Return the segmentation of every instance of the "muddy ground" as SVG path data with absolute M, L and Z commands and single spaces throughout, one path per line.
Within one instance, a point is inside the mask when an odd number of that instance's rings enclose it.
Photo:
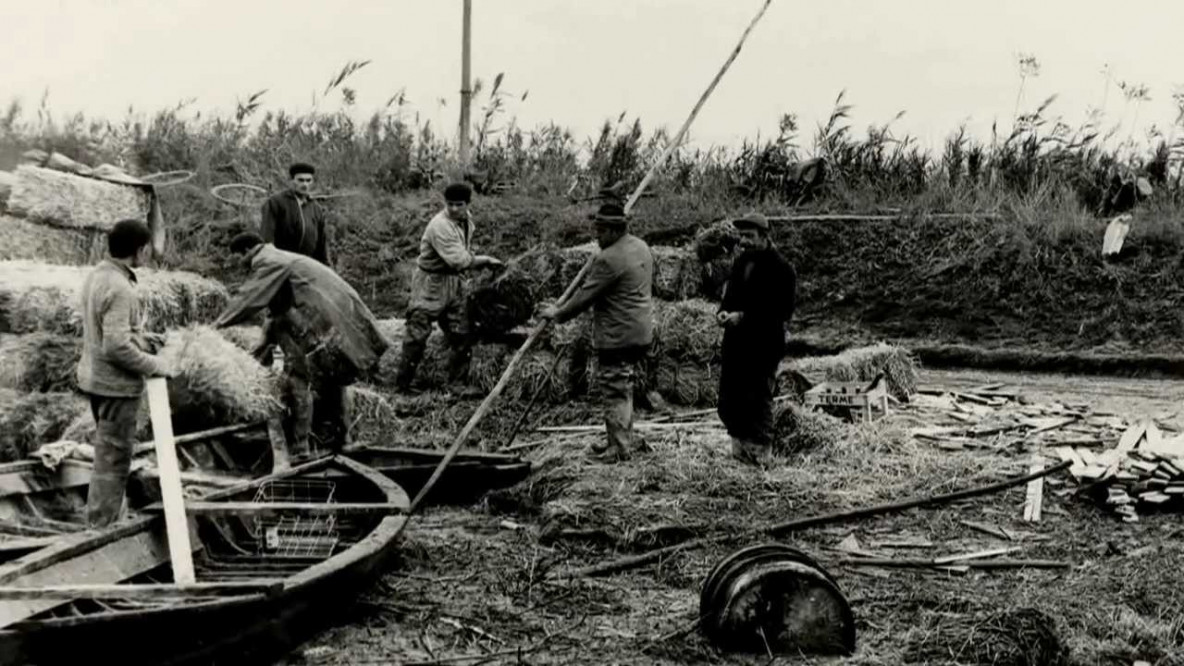
M 649 436 L 654 452 L 616 468 L 580 460 L 588 436 L 557 441 L 531 453 L 544 467 L 525 487 L 492 496 L 475 506 L 429 509 L 408 531 L 398 564 L 350 609 L 335 609 L 336 625 L 306 642 L 282 664 L 753 664 L 782 663 L 891 664 L 1129 664 L 1184 665 L 1184 591 L 1179 574 L 1184 548 L 1184 524 L 1178 515 L 1152 515 L 1128 525 L 1072 494 L 1073 482 L 1066 475 L 1048 478 L 1041 522 L 1023 522 L 1024 487 L 976 499 L 800 531 L 783 538 L 817 558 L 836 577 L 855 613 L 859 645 L 853 657 L 831 658 L 720 654 L 696 632 L 699 587 L 712 566 L 734 549 L 766 539 L 749 538 L 673 555 L 655 564 L 599 578 L 565 579 L 560 572 L 653 547 L 638 536 L 654 525 L 680 524 L 689 535 L 716 535 L 813 514 L 977 486 L 1026 472 L 1031 453 L 1006 446 L 947 452 L 899 433 L 917 420 L 905 406 L 868 436 L 782 459 L 780 466 L 763 472 L 740 467 L 728 457 L 727 438 L 721 430 L 667 431 Z M 1129 418 L 1155 418 L 1165 429 L 1180 428 L 1184 381 L 924 370 L 922 384 L 956 389 L 1002 382 L 1021 389 L 1026 401 L 1084 405 Z M 837 545 L 852 534 L 864 548 L 896 557 L 928 557 L 1002 546 L 1022 548 L 1010 557 L 1065 561 L 1069 569 L 945 572 L 841 565 Z M 992 613 L 1039 610 L 1043 634 L 1027 635 L 990 619 Z M 987 522 L 1010 531 L 1011 541 L 967 528 L 961 521 Z M 581 527 L 586 539 L 557 537 L 556 525 Z

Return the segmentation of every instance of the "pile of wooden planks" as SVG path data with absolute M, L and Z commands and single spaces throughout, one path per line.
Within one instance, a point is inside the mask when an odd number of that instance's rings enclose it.
M 1089 483 L 1097 498 L 1125 522 L 1138 522 L 1138 510 L 1178 510 L 1184 507 L 1184 435 L 1166 439 L 1154 422 L 1145 422 L 1128 427 L 1115 447 L 1096 454 L 1086 448 L 1058 447 L 1054 450 L 1061 459 L 1071 462 L 1070 474 L 1081 483 Z

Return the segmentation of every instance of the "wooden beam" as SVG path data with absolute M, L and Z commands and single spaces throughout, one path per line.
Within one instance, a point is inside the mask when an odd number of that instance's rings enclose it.
M 275 502 L 192 501 L 186 504 L 186 511 L 191 514 L 215 515 L 220 514 L 265 514 L 289 512 L 298 512 L 310 514 L 391 515 L 405 513 L 408 506 L 398 503 L 341 503 Z M 160 503 L 155 503 L 142 510 L 146 512 L 157 512 L 168 509 Z
M 0 554 L 3 554 L 10 559 L 14 556 L 26 554 L 40 549 L 56 543 L 62 536 L 53 536 L 35 537 L 0 541 Z
M 167 537 L 174 580 L 179 584 L 192 584 L 196 581 L 179 468 L 172 429 L 171 412 L 169 405 L 167 380 L 163 377 L 153 377 L 146 381 L 151 420 L 156 446 L 156 455 L 165 517 Z
M 252 422 L 214 428 L 203 431 L 176 436 L 173 441 L 177 446 L 201 441 L 265 426 L 267 422 Z M 134 454 L 140 455 L 154 451 L 155 442 L 143 442 L 135 445 Z
M 283 590 L 284 584 L 281 579 L 212 583 L 195 583 L 183 585 L 169 584 L 109 584 L 51 585 L 35 587 L 0 586 L 0 600 L 20 600 L 25 599 L 48 600 L 135 598 L 139 599 L 169 599 L 204 596 L 231 596 L 255 594 L 273 595 Z
M 1042 514 L 1042 505 L 1044 489 L 1044 477 L 1039 477 L 1034 479 L 1028 483 L 1026 491 L 1026 498 L 1023 517 L 1026 522 L 1040 522 Z M 1043 468 L 1043 462 L 1040 455 L 1033 456 L 1032 464 L 1030 471 L 1034 473 Z
M 971 560 L 958 562 L 957 566 L 978 569 L 1040 568 L 1069 568 L 1071 564 L 1063 561 L 1047 560 L 1027 560 L 989 559 L 987 560 Z M 853 558 L 840 560 L 839 564 L 854 566 L 867 566 L 917 568 L 930 568 L 943 566 L 933 560 L 923 559 L 898 559 L 890 558 L 870 559 Z

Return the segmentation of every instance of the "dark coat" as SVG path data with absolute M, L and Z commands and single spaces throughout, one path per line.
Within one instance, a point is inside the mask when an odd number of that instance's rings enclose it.
M 329 266 L 328 245 L 325 210 L 317 201 L 309 199 L 300 200 L 294 191 L 290 189 L 272 196 L 263 204 L 260 231 L 265 242 L 272 243 L 278 249 L 308 256 Z

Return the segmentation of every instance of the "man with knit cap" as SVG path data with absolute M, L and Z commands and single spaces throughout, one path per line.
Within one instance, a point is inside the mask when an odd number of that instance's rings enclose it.
M 592 446 L 591 457 L 602 462 L 614 462 L 626 459 L 645 446 L 639 439 L 635 441 L 633 430 L 633 384 L 636 365 L 643 360 L 652 343 L 654 326 L 652 296 L 653 258 L 648 245 L 641 239 L 629 233 L 625 212 L 619 204 L 605 204 L 591 217 L 600 249 L 579 289 L 570 299 L 540 312 L 540 316 L 562 323 L 574 318 L 589 308 L 593 310 L 593 344 L 598 358 L 598 381 L 602 395 L 607 437 L 602 446 Z
M 773 424 L 772 409 L 776 383 L 776 370 L 786 350 L 785 331 L 795 309 L 796 295 L 796 271 L 771 242 L 769 221 L 762 215 L 753 213 L 732 222 L 740 235 L 740 255 L 735 259 L 717 316 L 718 322 L 724 329 L 718 412 L 732 440 L 733 455 L 742 462 L 757 465 L 767 464 L 771 454 Z
M 268 198 L 262 206 L 260 234 L 264 242 L 272 244 L 278 249 L 308 256 L 326 265 L 330 264 L 328 246 L 325 209 L 310 196 L 315 177 L 315 167 L 306 163 L 294 163 L 289 167 L 290 187 Z
M 405 334 L 396 380 L 396 389 L 404 393 L 410 392 L 417 368 L 422 360 L 434 321 L 444 331 L 449 350 L 448 379 L 451 390 L 468 398 L 476 393 L 467 383 L 471 358 L 472 341 L 466 306 L 465 275 L 471 270 L 502 265 L 501 261 L 491 256 L 474 254 L 471 249 L 474 226 L 469 209 L 472 191 L 467 183 L 453 183 L 444 190 L 445 207 L 430 220 L 421 237 L 417 266 L 412 278 L 410 302 L 406 317 Z

